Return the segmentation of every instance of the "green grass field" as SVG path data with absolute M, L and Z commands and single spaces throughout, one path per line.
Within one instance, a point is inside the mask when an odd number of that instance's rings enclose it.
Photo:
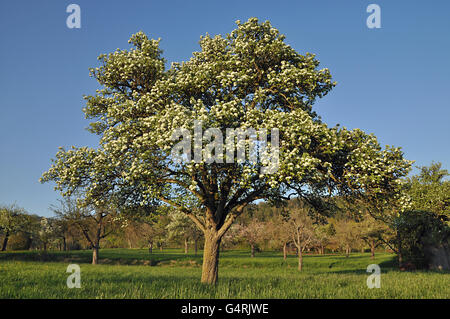
M 185 255 L 178 249 L 170 249 L 163 252 L 155 251 L 151 256 L 147 250 L 133 249 L 105 249 L 100 251 L 100 265 L 90 265 L 91 251 L 52 252 L 45 254 L 31 251 L 21 252 L 0 252 L 0 298 L 450 298 L 450 273 L 426 271 L 402 272 L 395 269 L 393 254 L 379 254 L 371 261 L 369 254 L 353 254 L 348 257 L 336 255 L 313 255 L 304 257 L 304 269 L 301 273 L 296 270 L 297 260 L 295 256 L 289 256 L 285 262 L 279 252 L 263 252 L 250 259 L 248 251 L 226 251 L 221 254 L 218 286 L 212 287 L 200 284 L 201 266 L 201 251 L 196 257 L 192 254 Z M 81 288 L 68 289 L 65 282 L 70 274 L 65 271 L 70 263 L 80 264 L 81 270 Z M 367 265 L 374 263 L 380 265 L 382 273 L 381 278 L 381 288 L 369 289 L 365 283 L 370 274 L 366 272 Z

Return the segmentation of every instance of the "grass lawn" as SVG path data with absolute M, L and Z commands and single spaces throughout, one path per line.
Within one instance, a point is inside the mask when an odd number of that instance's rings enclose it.
M 44 254 L 35 251 L 7 252 L 0 253 L 0 298 L 196 298 L 450 298 L 450 272 L 417 271 L 413 272 L 401 272 L 395 269 L 392 254 L 379 254 L 371 261 L 369 254 L 353 254 L 348 257 L 336 255 L 312 255 L 304 257 L 304 269 L 301 273 L 296 270 L 297 260 L 295 256 L 289 256 L 285 262 L 279 252 L 263 252 L 250 259 L 248 251 L 226 251 L 221 254 L 218 286 L 212 287 L 200 283 L 201 269 L 201 250 L 197 256 L 190 254 L 186 255 L 178 249 L 170 249 L 163 252 L 156 251 L 151 255 L 145 249 L 102 249 L 100 253 L 100 265 L 90 265 L 91 251 L 51 252 Z M 71 262 L 81 266 L 81 288 L 68 289 L 66 285 L 67 276 L 66 269 Z M 366 272 L 367 265 L 376 263 L 381 267 L 381 288 L 369 289 L 365 283 L 370 274 Z

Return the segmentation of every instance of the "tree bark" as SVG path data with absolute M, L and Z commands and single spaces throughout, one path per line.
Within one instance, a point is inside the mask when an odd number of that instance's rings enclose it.
M 287 258 L 287 245 L 286 241 L 283 245 L 283 259 L 286 260 Z
M 402 247 L 402 243 L 401 239 L 399 235 L 397 235 L 398 252 L 398 258 L 399 268 L 403 267 L 403 262 Z
M 371 259 L 374 259 L 375 255 L 375 241 L 372 239 L 371 243 L 370 247 L 371 245 Z
M 188 254 L 188 240 L 186 237 L 184 240 L 184 253 L 187 254 Z
M 153 243 L 151 240 L 149 243 L 149 247 L 148 250 L 149 248 L 149 253 L 152 254 L 153 247 Z
M 67 238 L 63 237 L 63 251 L 66 251 L 67 250 L 67 246 L 66 239 Z
M 32 243 L 32 239 L 31 236 L 27 236 L 26 245 L 25 249 L 27 250 L 31 250 Z
M 221 237 L 219 237 L 216 231 L 209 230 L 205 232 L 205 240 L 203 258 L 202 273 L 201 282 L 208 284 L 216 284 L 218 280 L 218 268 L 220 247 Z
M 301 271 L 302 271 L 303 262 L 303 258 L 302 249 L 300 248 L 298 248 L 298 270 Z
M 253 244 L 251 244 L 251 256 L 252 258 L 255 257 L 255 245 Z
M 2 247 L 1 251 L 5 251 L 7 247 L 7 245 L 9 238 L 9 232 L 6 232 L 5 237 L 3 241 Z
M 96 245 L 94 246 L 93 247 L 92 264 L 94 265 L 98 264 L 99 247 L 100 246 Z

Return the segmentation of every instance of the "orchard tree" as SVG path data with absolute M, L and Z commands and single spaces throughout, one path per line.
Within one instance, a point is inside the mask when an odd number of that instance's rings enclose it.
M 363 241 L 366 244 L 370 247 L 371 254 L 371 258 L 374 259 L 375 255 L 375 249 L 384 242 L 384 237 L 389 234 L 389 230 L 388 225 L 380 221 L 373 218 L 369 215 L 365 215 L 363 220 L 356 224 L 359 230 L 359 236 Z
M 28 230 L 30 223 L 30 216 L 26 214 L 25 210 L 15 205 L 5 206 L 0 206 L 0 230 L 3 234 L 3 242 L 1 246 L 1 251 L 5 251 L 10 237 L 11 236 L 19 232 L 25 232 Z
M 223 236 L 248 204 L 260 199 L 276 201 L 294 194 L 307 198 L 311 196 L 318 198 L 338 192 L 358 194 L 362 196 L 382 196 L 396 193 L 399 178 L 405 175 L 411 163 L 403 159 L 401 149 L 390 147 L 382 149 L 374 136 L 361 131 L 327 126 L 313 109 L 314 102 L 328 93 L 335 86 L 328 68 L 319 69 L 319 62 L 312 53 L 300 54 L 285 42 L 285 37 L 267 21 L 261 24 L 255 17 L 244 23 L 237 21 L 237 28 L 225 36 L 202 36 L 199 49 L 188 62 L 175 63 L 167 70 L 158 40 L 151 40 L 142 32 L 133 35 L 129 41 L 133 47 L 129 50 L 120 50 L 99 56 L 100 66 L 91 69 L 91 74 L 102 87 L 95 95 L 86 96 L 87 105 L 84 109 L 87 118 L 92 120 L 90 130 L 100 136 L 100 144 L 97 150 L 77 149 L 70 151 L 60 150 L 52 167 L 43 179 L 55 181 L 60 190 L 70 192 L 90 176 L 96 177 L 84 185 L 87 199 L 101 200 L 106 190 L 126 189 L 145 205 L 147 201 L 156 199 L 185 213 L 203 233 L 205 239 L 201 282 L 213 284 L 218 280 L 219 247 Z M 226 130 L 251 129 L 256 132 L 267 131 L 267 157 L 257 162 L 240 157 L 234 146 L 226 146 L 226 154 L 218 143 Z M 175 132 L 182 133 L 184 142 L 191 138 L 186 148 L 194 154 L 194 161 L 188 155 L 183 162 L 174 150 L 180 145 Z M 198 201 L 202 216 L 195 215 L 189 206 L 184 205 L 186 199 Z M 246 139 L 239 145 L 251 153 L 251 139 Z M 215 134 L 201 134 L 206 128 L 216 128 Z
M 56 239 L 57 227 L 53 219 L 43 217 L 40 221 L 39 239 L 43 245 L 44 252 L 45 251 L 47 251 L 48 246 Z
M 63 219 L 68 223 L 76 226 L 80 231 L 92 249 L 92 265 L 98 264 L 100 241 L 115 231 L 120 224 L 120 220 L 116 219 L 116 209 L 113 207 L 104 207 L 82 206 L 79 205 L 76 200 L 67 197 L 65 201 L 60 201 L 60 207 L 58 208 L 54 207 L 53 210 L 59 219 Z
M 166 228 L 168 232 L 168 239 L 182 239 L 184 243 L 184 251 L 186 255 L 188 252 L 189 240 L 192 240 L 194 243 L 194 251 L 196 255 L 198 247 L 198 241 L 200 238 L 201 234 L 199 230 L 195 224 L 184 213 L 179 211 L 173 208 L 169 213 L 168 217 L 170 221 Z
M 304 206 L 305 207 L 296 207 L 291 210 L 289 214 L 289 217 L 286 223 L 286 230 L 291 236 L 292 241 L 297 249 L 298 263 L 298 270 L 302 272 L 303 264 L 303 253 L 307 248 L 311 248 L 315 243 L 314 220 L 310 217 L 311 213 L 308 208 Z
M 352 219 L 340 219 L 333 221 L 334 229 L 335 227 L 336 233 L 334 239 L 339 246 L 344 250 L 346 258 L 347 256 L 348 258 L 352 250 L 358 243 L 361 239 L 361 237 L 358 229 L 358 225 L 356 221 Z
M 325 224 L 318 224 L 314 226 L 315 240 L 316 243 L 319 251 L 319 253 L 323 255 L 325 251 L 325 247 L 331 242 L 333 237 L 336 233 L 336 231 L 333 224 L 332 223 L 329 223 Z
M 250 245 L 251 251 L 251 257 L 255 257 L 256 247 L 267 239 L 266 224 L 256 219 L 252 219 L 247 225 L 240 225 L 238 236 L 246 241 Z
M 423 210 L 431 212 L 443 217 L 448 222 L 450 222 L 450 180 L 446 179 L 450 175 L 446 169 L 442 169 L 442 164 L 438 162 L 439 163 L 432 163 L 429 167 L 425 166 L 417 167 L 421 170 L 419 174 L 409 178 L 406 186 L 408 194 L 411 199 L 411 208 L 414 210 Z
M 286 224 L 288 217 L 281 213 L 277 214 L 272 216 L 272 217 L 266 224 L 267 235 L 270 236 L 270 242 L 278 248 L 282 246 L 283 254 L 283 259 L 286 260 L 287 258 L 287 252 L 288 244 L 292 241 L 292 237 L 286 230 Z

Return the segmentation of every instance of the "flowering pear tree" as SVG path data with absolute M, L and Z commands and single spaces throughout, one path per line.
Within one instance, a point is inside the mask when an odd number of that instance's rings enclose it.
M 99 56 L 100 66 L 91 69 L 91 74 L 102 87 L 95 95 L 86 96 L 87 105 L 84 109 L 87 118 L 92 120 L 90 130 L 101 137 L 99 148 L 86 158 L 82 153 L 61 150 L 45 179 L 55 181 L 61 191 L 73 190 L 83 179 L 79 172 L 94 171 L 84 185 L 87 198 L 95 198 L 105 190 L 128 190 L 131 198 L 144 205 L 155 198 L 187 215 L 204 234 L 205 240 L 201 282 L 213 284 L 218 280 L 219 247 L 223 236 L 248 204 L 258 200 L 279 200 L 295 193 L 303 197 L 330 195 L 340 192 L 374 196 L 395 189 L 399 178 L 405 175 L 410 165 L 398 148 L 381 149 L 375 137 L 361 131 L 327 127 L 313 109 L 314 102 L 328 93 L 335 86 L 328 68 L 319 69 L 319 62 L 313 54 L 301 55 L 285 42 L 285 37 L 268 22 L 261 23 L 254 17 L 244 23 L 237 21 L 237 28 L 225 36 L 203 36 L 200 40 L 200 49 L 186 62 L 173 64 L 166 70 L 158 40 L 151 40 L 141 31 L 130 38 L 132 48 Z M 239 152 L 227 145 L 225 150 L 219 143 L 226 130 L 251 129 L 257 132 L 267 130 L 267 153 L 277 157 L 277 161 L 236 160 Z M 200 141 L 200 148 L 189 143 L 187 148 L 194 157 L 181 161 L 173 151 L 180 141 L 173 133 L 177 130 Z M 203 214 L 193 213 L 191 202 L 197 203 Z M 251 153 L 249 139 L 244 141 L 247 152 Z M 274 138 L 278 137 L 278 147 L 272 147 Z M 214 134 L 205 134 L 209 128 L 215 128 Z

